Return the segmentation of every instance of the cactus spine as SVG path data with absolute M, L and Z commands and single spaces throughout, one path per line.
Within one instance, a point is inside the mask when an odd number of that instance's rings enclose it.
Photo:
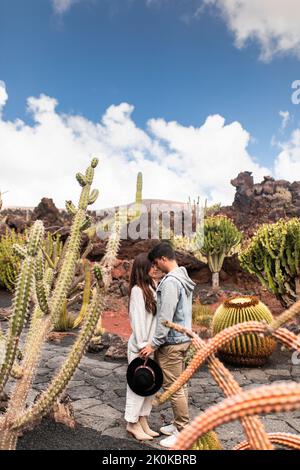
M 258 299 L 252 296 L 239 296 L 227 300 L 221 305 L 217 309 L 214 315 L 212 324 L 213 334 L 215 335 L 226 328 L 233 325 L 250 321 L 264 321 L 268 324 L 272 323 L 273 317 L 269 309 Z M 271 338 L 262 338 L 254 334 L 240 336 L 224 346 L 219 350 L 220 356 L 225 361 L 233 364 L 240 365 L 257 366 L 265 363 L 274 350 L 276 344 Z

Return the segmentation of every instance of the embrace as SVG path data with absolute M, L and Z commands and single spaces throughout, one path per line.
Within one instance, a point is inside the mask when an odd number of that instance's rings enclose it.
M 132 334 L 128 343 L 128 360 L 129 364 L 138 358 L 145 359 L 153 359 L 159 365 L 162 372 L 162 386 L 164 390 L 168 389 L 184 370 L 187 351 L 190 345 L 191 339 L 185 335 L 163 325 L 161 321 L 168 320 L 190 329 L 192 325 L 192 296 L 195 284 L 189 277 L 185 268 L 178 266 L 172 246 L 167 242 L 162 242 L 155 246 L 148 255 L 142 253 L 136 257 L 132 269 L 130 283 L 129 315 L 132 329 Z M 151 412 L 154 395 L 142 396 L 134 392 L 131 387 L 127 384 L 125 419 L 127 423 L 127 431 L 133 435 L 136 439 L 146 441 L 163 434 L 168 436 L 159 442 L 162 447 L 170 448 L 175 442 L 180 431 L 189 424 L 188 395 L 186 386 L 177 391 L 171 398 L 171 402 L 174 419 L 172 423 L 160 428 L 160 433 L 154 431 L 149 427 L 148 418 Z M 158 284 L 159 271 L 165 275 Z

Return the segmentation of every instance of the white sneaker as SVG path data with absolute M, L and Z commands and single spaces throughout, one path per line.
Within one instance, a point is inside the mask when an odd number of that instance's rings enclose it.
M 179 432 L 176 427 L 176 431 L 173 432 L 172 435 L 171 435 L 164 439 L 159 442 L 160 446 L 167 448 L 172 448 L 175 443 L 179 434 Z
M 170 436 L 175 432 L 177 431 L 177 427 L 172 424 L 168 425 L 167 425 L 160 428 L 160 432 L 165 435 Z

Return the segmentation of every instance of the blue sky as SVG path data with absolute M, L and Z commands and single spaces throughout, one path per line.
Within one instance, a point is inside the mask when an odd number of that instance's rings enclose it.
M 247 15 L 237 23 L 228 0 L 206 0 L 206 9 L 202 0 L 76 0 L 44 0 L 0 0 L 0 79 L 6 88 L 8 99 L 3 106 L 2 119 L 7 124 L 20 118 L 32 130 L 39 126 L 34 111 L 28 112 L 27 98 L 41 96 L 57 99 L 56 114 L 83 117 L 85 124 L 99 122 L 109 107 L 126 103 L 135 109 L 128 114 L 138 130 L 149 133 L 149 119 L 164 124 L 164 133 L 158 129 L 155 135 L 164 151 L 186 154 L 165 132 L 168 123 L 176 122 L 181 130 L 203 126 L 208 116 L 221 115 L 225 120 L 225 125 L 237 121 L 243 131 L 249 132 L 249 141 L 241 151 L 246 150 L 252 162 L 258 164 L 257 174 L 260 178 L 265 168 L 276 176 L 289 177 L 290 173 L 274 169 L 281 151 L 294 153 L 287 156 L 295 163 L 295 133 L 299 124 L 299 108 L 291 102 L 291 83 L 300 77 L 299 64 L 299 42 L 295 41 L 287 46 L 284 34 L 289 35 L 293 10 L 285 19 L 287 23 L 286 31 L 272 31 L 268 42 L 262 33 L 251 39 L 252 24 L 243 24 Z M 195 182 L 191 187 L 195 192 L 208 194 L 213 199 L 223 195 L 214 193 L 213 181 L 204 188 Z M 250 15 L 258 14 L 255 26 L 262 24 L 266 13 L 258 6 Z M 279 112 L 289 112 L 285 129 L 281 128 L 282 122 Z M 143 148 L 144 158 L 160 158 L 151 154 Z M 249 37 L 240 37 L 245 28 L 249 33 Z M 223 197 L 226 203 L 232 196 L 232 192 Z M 288 0 L 286 9 L 291 4 L 298 5 L 292 0 Z M 41 196 L 38 189 L 34 197 Z M 6 182 L 0 182 L 0 190 Z M 33 139 L 29 145 L 36 146 Z M 132 160 L 128 150 L 127 159 Z M 178 168 L 172 169 L 178 175 Z M 132 175 L 137 168 L 135 164 Z

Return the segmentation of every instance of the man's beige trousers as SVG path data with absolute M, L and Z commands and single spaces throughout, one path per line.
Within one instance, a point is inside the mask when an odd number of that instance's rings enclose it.
M 155 351 L 155 359 L 160 366 L 163 372 L 163 389 L 166 390 L 173 384 L 184 370 L 185 366 L 184 362 L 190 342 L 174 345 L 166 345 L 162 346 Z M 174 424 L 180 432 L 189 422 L 188 397 L 187 385 L 186 385 L 180 389 L 170 398 L 174 416 Z

